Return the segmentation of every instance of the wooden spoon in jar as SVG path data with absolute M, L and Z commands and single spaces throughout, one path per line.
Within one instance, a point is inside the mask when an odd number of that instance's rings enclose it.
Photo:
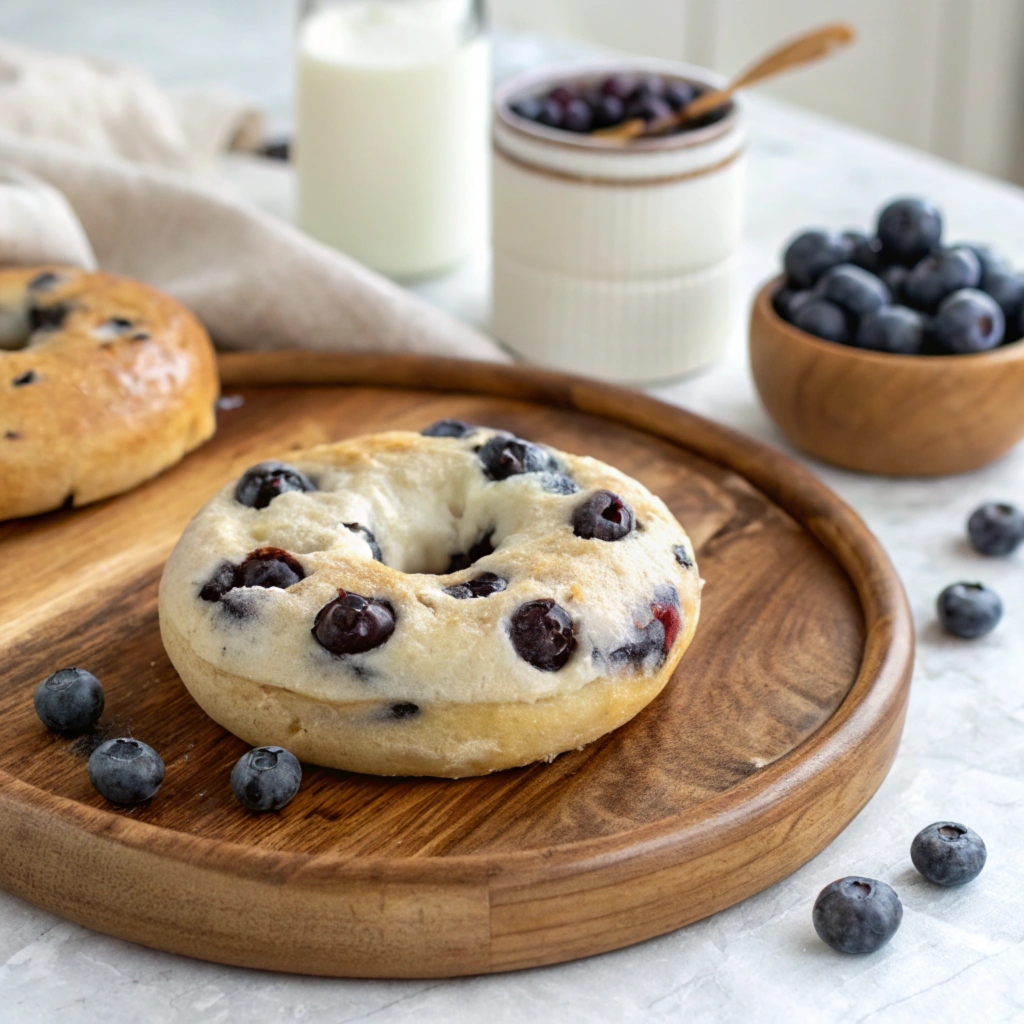
M 644 137 L 658 136 L 727 104 L 738 90 L 821 59 L 849 45 L 857 38 L 854 29 L 846 23 L 839 22 L 825 25 L 803 34 L 775 48 L 757 62 L 745 70 L 724 89 L 708 92 L 698 96 L 686 105 L 669 116 L 648 122 L 641 118 L 634 118 L 592 133 L 596 137 L 624 141 Z

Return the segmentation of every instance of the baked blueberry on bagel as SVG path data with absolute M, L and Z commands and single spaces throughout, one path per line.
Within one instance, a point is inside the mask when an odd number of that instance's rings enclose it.
M 254 746 L 282 745 L 303 761 L 370 774 L 462 777 L 522 765 L 580 747 L 628 721 L 662 690 L 697 628 L 701 584 L 688 537 L 664 504 L 634 480 L 598 460 L 567 454 L 504 432 L 445 419 L 418 434 L 399 431 L 360 437 L 255 465 L 221 491 L 193 518 L 167 563 L 160 588 L 160 622 L 165 647 L 187 688 L 213 719 Z
M 169 467 L 213 434 L 218 382 L 213 350 L 206 332 L 193 315 L 174 300 L 140 283 L 103 273 L 90 273 L 71 267 L 47 266 L 0 269 L 0 521 L 44 512 L 66 505 L 82 505 L 126 491 Z

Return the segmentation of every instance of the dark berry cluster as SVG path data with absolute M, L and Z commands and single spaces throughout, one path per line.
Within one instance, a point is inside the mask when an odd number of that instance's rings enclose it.
M 837 233 L 819 229 L 805 231 L 790 242 L 784 253 L 785 285 L 774 295 L 774 307 L 782 318 L 802 330 L 823 339 L 868 350 L 908 355 L 976 354 L 1024 337 L 1024 277 L 988 247 L 975 244 L 942 245 L 942 216 L 936 208 L 921 198 L 900 198 L 886 205 L 879 215 L 874 236 L 853 230 Z
M 511 104 L 512 112 L 525 119 L 552 128 L 578 133 L 586 133 L 615 126 L 629 120 L 640 118 L 647 122 L 660 121 L 689 104 L 702 91 L 701 87 L 683 79 L 649 75 L 617 74 L 603 78 L 559 84 L 545 93 L 522 97 Z M 696 118 L 675 130 L 688 130 L 705 125 L 724 116 L 725 110 L 717 110 L 701 118 Z

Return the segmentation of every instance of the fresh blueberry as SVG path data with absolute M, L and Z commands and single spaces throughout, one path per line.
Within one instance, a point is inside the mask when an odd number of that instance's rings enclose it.
M 597 490 L 576 507 L 572 517 L 573 532 L 576 536 L 586 539 L 596 539 L 604 541 L 616 541 L 630 534 L 635 529 L 635 516 L 630 506 L 617 495 L 607 490 Z
M 457 599 L 465 599 L 484 598 L 505 590 L 507 586 L 507 580 L 493 573 L 485 572 L 467 581 L 444 588 L 445 593 Z
M 843 310 L 835 304 L 819 298 L 815 298 L 801 305 L 794 314 L 792 322 L 797 328 L 822 339 L 845 344 L 850 343 L 850 332 L 847 317 Z
M 536 97 L 525 97 L 510 104 L 512 112 L 523 118 L 530 121 L 534 121 L 538 120 L 543 105 L 541 100 Z
M 842 237 L 847 243 L 850 248 L 849 261 L 859 267 L 877 275 L 882 268 L 882 261 L 881 254 L 882 248 L 881 241 L 875 236 L 870 236 L 863 232 L 855 230 L 842 231 Z
M 548 98 L 560 104 L 564 107 L 579 98 L 577 94 L 573 89 L 566 85 L 558 85 L 551 89 L 548 95 Z
M 925 322 L 920 313 L 903 306 L 891 305 L 866 315 L 861 319 L 855 335 L 855 345 L 861 348 L 883 352 L 912 355 L 921 352 L 925 337 Z
M 615 95 L 601 95 L 594 104 L 593 116 L 594 120 L 593 127 L 598 128 L 608 127 L 621 123 L 625 116 L 625 102 Z
M 279 746 L 265 746 L 250 750 L 237 761 L 232 770 L 230 778 L 231 787 L 238 801 L 249 810 L 257 812 L 278 811 L 287 805 L 296 795 L 300 787 L 302 774 L 299 762 L 292 753 Z
M 375 598 L 368 598 L 339 589 L 339 597 L 325 605 L 317 614 L 311 632 L 318 643 L 331 653 L 342 655 L 363 653 L 380 646 L 388 640 L 394 631 L 396 618 L 393 606 L 387 601 Z
M 369 547 L 371 555 L 374 560 L 383 564 L 382 552 L 374 534 L 370 529 L 358 523 L 343 523 L 346 529 L 361 536 L 366 542 Z
M 73 667 L 59 670 L 48 677 L 39 684 L 34 693 L 34 704 L 37 715 L 47 728 L 67 736 L 74 736 L 87 731 L 95 725 L 103 711 L 105 700 L 104 690 L 99 680 L 92 674 L 82 669 Z
M 942 231 L 942 218 L 940 212 L 927 201 L 917 198 L 902 198 L 889 203 L 879 214 L 876 233 L 882 243 L 884 254 L 898 262 L 913 264 L 929 254 L 940 243 Z
M 563 126 L 566 130 L 581 133 L 589 132 L 593 126 L 594 117 L 590 105 L 584 100 L 575 98 L 566 105 L 563 120 Z
M 899 928 L 903 913 L 902 905 L 895 891 L 884 882 L 864 877 L 850 876 L 831 883 L 822 890 L 815 902 L 812 915 L 814 927 L 820 938 L 833 949 L 845 953 L 872 953 L 888 943 Z
M 274 498 L 288 491 L 308 492 L 316 490 L 315 486 L 305 474 L 295 468 L 281 462 L 269 461 L 252 466 L 240 479 L 235 491 L 235 500 L 244 506 L 260 509 L 267 507 Z
M 773 305 L 777 313 L 786 321 L 792 323 L 798 309 L 803 305 L 816 297 L 815 291 L 811 290 L 795 291 L 787 287 L 783 287 L 775 295 L 773 299 Z
M 426 427 L 419 433 L 423 436 L 461 439 L 476 433 L 478 428 L 461 420 L 453 419 L 442 419 Z
M 1011 271 L 996 271 L 984 275 L 982 281 L 982 290 L 996 300 L 1003 312 L 1008 326 L 1016 324 L 1024 307 L 1024 275 Z
M 904 290 L 910 269 L 900 264 L 892 264 L 880 269 L 878 275 L 888 288 L 895 302 L 902 302 L 904 298 Z
M 812 287 L 823 274 L 832 267 L 849 262 L 851 253 L 850 243 L 841 236 L 824 230 L 815 229 L 804 232 L 791 241 L 784 252 L 783 264 L 790 286 L 797 290 L 803 290 Z
M 987 850 L 984 842 L 978 834 L 962 824 L 951 822 L 936 822 L 923 829 L 914 839 L 911 846 L 911 859 L 916 869 L 930 882 L 947 887 L 959 886 L 970 882 L 980 874 L 987 860 Z
M 1002 601 L 995 592 L 979 583 L 958 583 L 945 588 L 937 599 L 938 616 L 943 627 L 949 632 L 961 638 L 974 639 L 986 635 L 998 625 L 1003 613 Z
M 842 264 L 831 268 L 820 277 L 813 289 L 817 296 L 830 302 L 854 317 L 860 317 L 876 311 L 891 301 L 891 295 L 884 282 L 873 274 L 852 264 Z
M 1005 320 L 1002 310 L 992 297 L 976 289 L 962 289 L 949 296 L 942 302 L 932 323 L 932 336 L 939 351 L 946 354 L 966 354 L 990 350 L 999 345 L 1003 338 L 1005 327 Z
M 627 74 L 618 74 L 605 79 L 600 86 L 601 95 L 613 96 L 623 101 L 629 99 L 637 88 L 637 81 L 634 76 Z
M 540 446 L 518 438 L 508 432 L 498 432 L 481 447 L 478 454 L 487 475 L 493 480 L 503 480 L 515 475 L 538 472 L 559 472 L 559 466 L 553 456 L 545 449 Z
M 510 639 L 519 657 L 541 671 L 558 671 L 568 662 L 576 648 L 575 628 L 569 615 L 562 607 L 549 598 L 527 603 L 519 607 L 513 615 L 510 624 Z
M 970 541 L 979 553 L 990 556 L 1005 556 L 1014 552 L 1024 541 L 1024 511 L 1008 503 L 986 503 L 975 510 L 968 519 L 967 528 Z
M 697 90 L 692 84 L 684 80 L 675 79 L 665 84 L 662 94 L 674 111 L 685 107 L 697 97 Z
M 970 249 L 963 247 L 938 251 L 922 259 L 909 271 L 902 290 L 903 297 L 909 305 L 927 312 L 933 312 L 946 297 L 961 289 L 978 287 L 981 280 L 981 268 L 976 256 Z
M 974 243 L 959 243 L 956 248 L 968 248 L 973 252 L 979 261 L 982 271 L 982 288 L 990 274 L 1011 272 L 1011 268 L 1008 262 L 1000 255 L 987 246 Z
M 305 578 L 305 573 L 300 563 L 286 551 L 273 547 L 264 547 L 256 550 L 249 554 L 239 566 L 235 574 L 234 587 L 257 587 L 286 589 Z
M 627 104 L 625 113 L 627 118 L 641 118 L 648 123 L 665 119 L 671 117 L 673 113 L 673 109 L 667 101 L 656 95 L 644 95 L 633 99 Z
M 163 781 L 165 771 L 163 761 L 152 747 L 134 738 L 126 737 L 107 740 L 93 752 L 88 761 L 88 774 L 93 787 L 110 802 L 123 806 L 131 806 L 150 800 L 158 791 Z
M 563 123 L 565 112 L 564 106 L 554 99 L 549 98 L 542 102 L 540 111 L 534 120 L 543 125 L 554 128 L 561 128 Z

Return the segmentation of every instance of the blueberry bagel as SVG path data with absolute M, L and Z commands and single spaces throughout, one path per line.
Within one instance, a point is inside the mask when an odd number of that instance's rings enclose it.
M 218 386 L 213 350 L 204 329 L 188 311 L 173 300 L 141 284 L 112 275 L 56 266 L 0 270 L 0 481 L 0 520 L 40 513 L 68 504 L 83 505 L 124 491 L 161 472 L 212 435 Z
M 165 647 L 187 688 L 213 719 L 254 746 L 281 745 L 307 762 L 372 774 L 462 777 L 522 765 L 580 747 L 628 721 L 661 691 L 692 638 L 697 623 L 701 585 L 688 537 L 664 504 L 634 480 L 596 459 L 569 455 L 502 432 L 448 420 L 416 433 L 390 432 L 328 445 L 253 466 L 206 505 L 189 525 L 167 563 L 160 589 L 160 622 Z

